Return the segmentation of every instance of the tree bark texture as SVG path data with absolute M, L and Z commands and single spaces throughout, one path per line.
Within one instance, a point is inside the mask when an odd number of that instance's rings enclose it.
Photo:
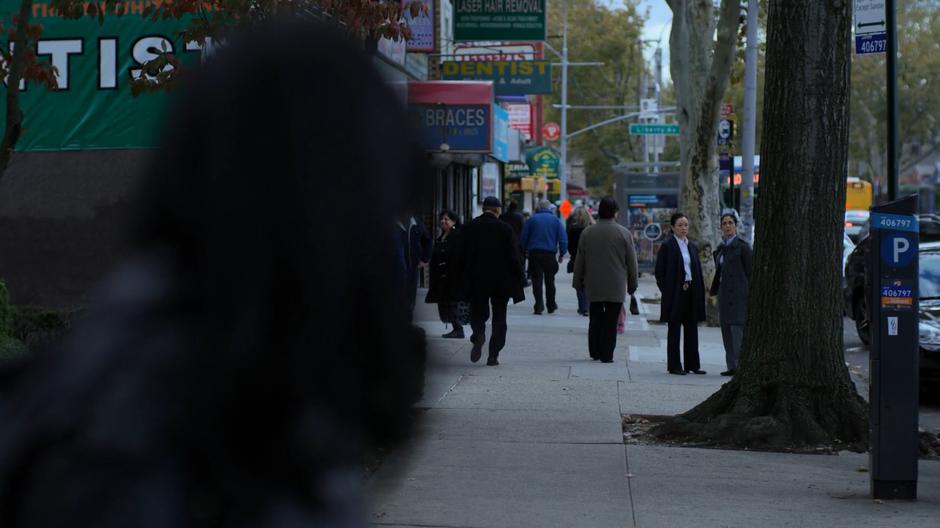
M 712 283 L 715 271 L 712 255 L 718 236 L 718 217 L 720 213 L 719 180 L 716 139 L 721 101 L 727 89 L 735 56 L 735 42 L 740 20 L 740 2 L 732 0 L 722 0 L 716 27 L 715 11 L 711 0 L 669 0 L 668 3 L 674 14 L 670 38 L 670 68 L 676 91 L 677 107 L 676 115 L 680 128 L 681 191 L 679 209 L 690 218 L 689 236 L 699 248 L 706 288 Z M 709 325 L 718 325 L 717 304 L 711 297 L 707 309 Z M 717 40 L 713 38 L 717 27 Z
M 25 65 L 25 53 L 27 49 L 27 30 L 31 14 L 32 0 L 21 0 L 16 27 L 16 33 L 7 82 L 5 128 L 3 137 L 0 141 L 0 177 L 1 179 L 8 166 L 22 129 L 22 114 L 19 102 L 19 88 Z
M 772 0 L 769 5 L 761 161 L 762 176 L 749 311 L 738 374 L 705 402 L 657 430 L 658 434 L 755 447 L 795 447 L 813 445 L 840 445 L 860 449 L 867 447 L 867 407 L 855 389 L 844 362 L 840 274 L 849 125 L 850 1 Z

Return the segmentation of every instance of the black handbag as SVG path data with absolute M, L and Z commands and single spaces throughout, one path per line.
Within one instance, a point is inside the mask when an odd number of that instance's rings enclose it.
M 639 311 L 638 302 L 635 296 L 631 295 L 629 310 L 632 315 L 639 315 Z

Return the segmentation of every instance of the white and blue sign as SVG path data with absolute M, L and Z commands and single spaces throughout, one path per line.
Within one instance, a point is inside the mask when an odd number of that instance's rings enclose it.
M 856 54 L 885 53 L 887 48 L 886 29 L 886 0 L 854 0 L 854 22 L 855 46 Z
M 493 109 L 492 105 L 419 105 L 409 105 L 409 112 L 418 131 L 421 144 L 426 150 L 434 151 L 443 150 L 447 151 L 485 153 L 491 152 L 492 113 Z
M 504 162 L 508 162 L 509 123 L 509 115 L 508 111 L 498 106 L 494 106 L 493 115 L 493 147 L 492 156 L 498 160 Z
M 917 255 L 917 247 L 913 236 L 905 233 L 900 232 L 898 233 L 887 233 L 882 236 L 881 247 L 881 252 L 882 262 L 890 267 L 897 268 L 906 268 L 913 262 Z
M 887 49 L 887 40 L 886 33 L 875 33 L 877 34 L 857 35 L 855 39 L 855 50 L 856 54 L 862 54 L 885 53 Z
M 915 233 L 919 232 L 918 217 L 910 215 L 901 215 L 881 213 L 872 213 L 870 217 L 870 225 L 872 229 L 877 229 L 912 232 Z

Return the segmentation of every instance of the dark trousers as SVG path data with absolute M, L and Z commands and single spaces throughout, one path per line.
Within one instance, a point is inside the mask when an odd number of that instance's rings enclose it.
M 532 277 L 532 286 L 535 299 L 535 311 L 542 311 L 546 306 L 552 310 L 557 309 L 556 299 L 555 276 L 558 270 L 558 262 L 553 252 L 533 251 L 529 250 L 529 255 L 530 269 Z M 543 280 L 545 294 L 543 303 Z
M 485 325 L 490 316 L 490 305 L 492 305 L 492 335 L 489 342 L 489 357 L 497 358 L 505 344 L 507 329 L 507 313 L 508 297 L 498 297 L 490 298 L 484 297 L 471 300 L 471 327 L 472 331 L 471 342 L 475 344 L 486 341 L 485 332 Z
M 668 322 L 667 350 L 668 370 L 687 371 L 700 370 L 700 361 L 698 349 L 698 336 L 697 332 L 698 324 L 695 320 L 692 305 L 692 288 L 690 287 L 686 290 L 680 290 L 679 300 L 679 318 Z M 680 362 L 679 347 L 680 331 L 684 332 L 683 346 L 684 366 Z
M 602 302 L 591 302 L 589 312 L 589 328 L 588 332 L 589 344 L 589 351 L 591 358 L 607 362 L 612 361 L 616 342 L 618 318 L 622 308 L 622 303 Z

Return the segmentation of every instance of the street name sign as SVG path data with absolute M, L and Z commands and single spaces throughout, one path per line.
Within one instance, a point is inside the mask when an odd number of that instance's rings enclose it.
M 631 123 L 629 126 L 629 133 L 633 135 L 678 135 L 680 130 L 678 124 L 645 124 Z
M 855 30 L 855 46 L 856 54 L 884 53 L 887 47 L 885 6 L 886 0 L 854 0 Z
M 546 41 L 546 0 L 456 0 L 454 7 L 454 41 L 483 41 L 490 40 L 513 41 Z
M 443 80 L 471 80 L 492 81 L 496 95 L 512 95 L 547 94 L 552 92 L 551 79 L 551 63 L 546 60 L 531 60 L 527 61 L 446 61 L 441 64 L 441 71 Z

